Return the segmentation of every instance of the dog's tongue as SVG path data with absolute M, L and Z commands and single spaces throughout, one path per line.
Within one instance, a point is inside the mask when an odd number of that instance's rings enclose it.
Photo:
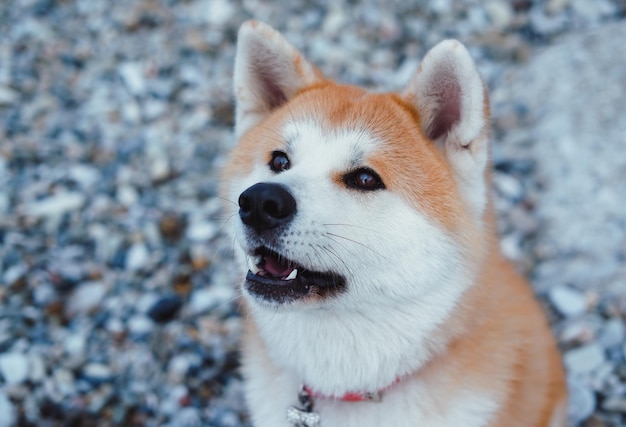
M 266 256 L 265 261 L 263 268 L 266 271 L 271 275 L 275 277 L 286 277 L 290 274 L 294 267 L 287 263 L 281 262 L 278 258 L 271 256 Z

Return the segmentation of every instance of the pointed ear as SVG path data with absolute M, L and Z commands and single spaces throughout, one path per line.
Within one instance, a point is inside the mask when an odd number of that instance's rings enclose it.
M 438 44 L 427 53 L 418 70 L 409 83 L 403 94 L 403 98 L 418 109 L 422 130 L 427 137 L 436 143 L 446 156 L 456 175 L 459 188 L 474 213 L 479 217 L 483 213 L 487 200 L 484 173 L 488 157 L 488 146 L 487 142 L 489 123 L 487 98 L 484 86 L 474 62 L 465 47 L 457 40 L 447 40 Z
M 265 24 L 252 20 L 244 23 L 239 30 L 234 73 L 234 86 L 236 102 L 236 116 L 235 131 L 237 138 L 291 98 L 302 88 L 324 80 L 321 72 L 304 59 L 300 52 L 287 42 L 281 34 Z

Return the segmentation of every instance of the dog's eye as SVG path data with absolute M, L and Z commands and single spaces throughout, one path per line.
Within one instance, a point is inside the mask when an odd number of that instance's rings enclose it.
M 360 190 L 370 191 L 386 188 L 378 174 L 374 171 L 368 168 L 361 168 L 344 175 L 344 182 L 348 187 Z
M 269 163 L 269 166 L 272 171 L 279 173 L 289 169 L 290 167 L 290 160 L 284 152 L 279 151 L 275 151 L 272 153 L 272 157 Z

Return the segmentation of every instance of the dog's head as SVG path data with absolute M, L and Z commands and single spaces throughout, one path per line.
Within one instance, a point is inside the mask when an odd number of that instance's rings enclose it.
M 240 29 L 235 69 L 236 133 L 239 140 L 225 169 L 221 196 L 233 202 L 225 208 L 232 212 L 232 231 L 249 270 L 242 290 L 255 307 L 307 310 L 330 306 L 362 310 L 370 305 L 393 304 L 434 294 L 456 294 L 475 273 L 488 197 L 484 174 L 488 156 L 486 132 L 488 111 L 483 85 L 468 52 L 458 41 L 444 41 L 430 51 L 402 94 L 379 94 L 329 81 L 277 32 L 262 23 L 250 21 Z

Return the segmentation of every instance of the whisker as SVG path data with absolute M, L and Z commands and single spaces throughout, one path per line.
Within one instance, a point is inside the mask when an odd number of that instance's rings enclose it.
M 331 236 L 346 240 L 361 246 L 377 254 L 382 256 L 382 254 L 365 244 L 353 239 L 347 237 L 332 233 L 327 232 L 325 233 L 327 236 Z
M 342 242 L 330 236 L 328 236 L 330 240 L 331 240 L 337 244 L 339 245 L 352 256 L 358 256 L 359 254 L 352 248 L 350 248 L 347 246 Z
M 219 196 L 214 196 L 221 200 L 225 201 L 232 204 L 238 208 L 239 208 L 239 206 L 238 202 L 233 201 L 227 198 L 226 198 Z
M 209 310 L 206 311 L 206 314 L 210 314 L 223 308 L 231 304 L 241 297 L 239 293 L 235 292 L 235 295 L 218 305 Z
M 379 232 L 376 230 L 366 227 L 360 225 L 344 223 L 324 223 L 321 225 L 326 226 L 341 226 L 359 228 L 378 234 Z
M 344 272 L 345 271 L 350 275 L 352 275 L 352 272 L 350 268 L 343 258 L 339 256 L 335 250 L 330 247 L 326 246 L 321 246 L 319 247 L 334 256 L 339 262 L 343 267 Z M 337 264 L 337 262 L 334 263 Z M 338 267 L 340 267 L 339 264 Z

